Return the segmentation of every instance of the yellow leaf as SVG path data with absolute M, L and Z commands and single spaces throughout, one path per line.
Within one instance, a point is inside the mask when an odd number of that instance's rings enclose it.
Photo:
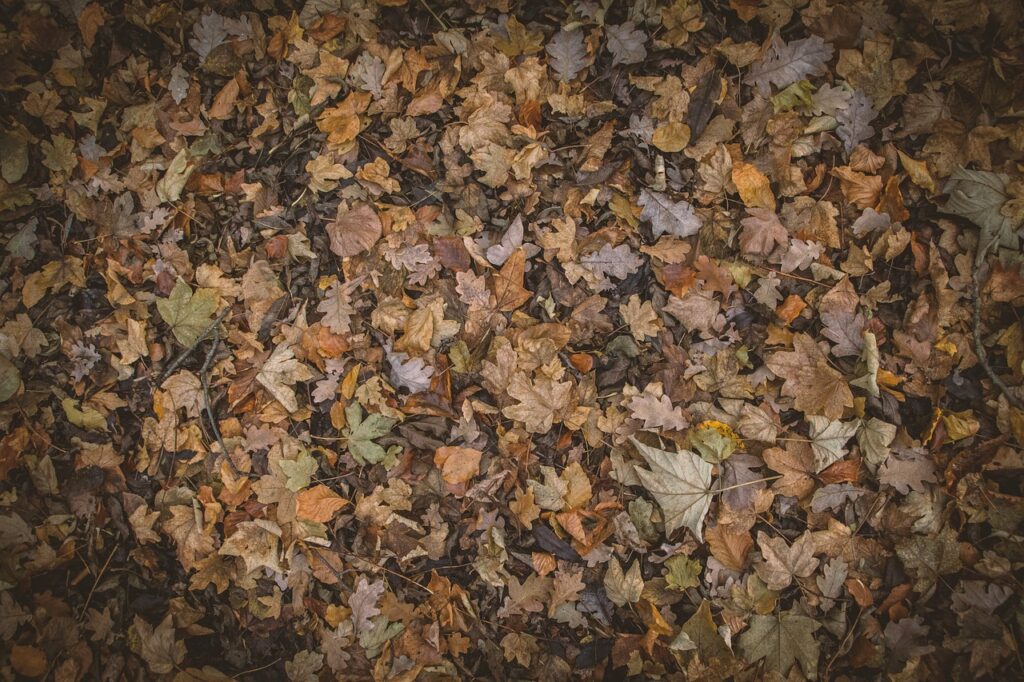
M 733 163 L 732 179 L 737 188 L 741 198 L 747 207 L 768 209 L 774 211 L 776 206 L 775 198 L 770 186 L 769 179 L 752 164 L 740 161 Z
M 664 152 L 678 152 L 683 150 L 689 142 L 691 135 L 691 130 L 689 126 L 683 123 L 677 122 L 669 122 L 658 127 L 653 134 L 652 141 L 655 147 Z

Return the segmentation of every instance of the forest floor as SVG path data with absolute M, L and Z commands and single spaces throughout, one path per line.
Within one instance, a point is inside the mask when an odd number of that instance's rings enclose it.
M 9 2 L 0 11 L 0 673 L 4 679 L 106 680 L 779 679 L 1022 679 L 1024 560 L 1024 258 L 1024 10 L 1016 0 L 765 0 L 530 3 L 422 0 L 313 0 L 301 3 Z

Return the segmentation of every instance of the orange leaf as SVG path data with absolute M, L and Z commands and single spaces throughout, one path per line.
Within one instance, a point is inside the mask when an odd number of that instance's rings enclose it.
M 434 460 L 435 464 L 441 470 L 443 479 L 450 485 L 456 486 L 467 482 L 479 473 L 482 451 L 471 448 L 456 446 L 444 446 L 435 451 Z
M 325 485 L 319 484 L 298 494 L 296 498 L 296 513 L 298 517 L 322 523 L 328 522 L 338 510 L 349 503 Z

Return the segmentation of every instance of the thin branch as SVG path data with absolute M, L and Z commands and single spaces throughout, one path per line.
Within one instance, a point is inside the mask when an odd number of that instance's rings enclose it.
M 214 324 L 214 338 L 199 374 L 204 395 L 204 408 L 211 429 L 221 449 L 222 455 L 226 459 L 234 474 L 240 477 L 251 477 L 251 475 L 239 469 L 232 459 L 219 429 L 218 422 L 213 410 L 210 392 L 208 373 L 220 343 L 220 337 L 217 325 Z

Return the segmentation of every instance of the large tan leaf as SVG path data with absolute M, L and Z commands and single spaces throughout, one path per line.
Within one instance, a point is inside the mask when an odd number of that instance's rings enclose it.
M 630 439 L 650 466 L 650 470 L 636 467 L 636 472 L 643 485 L 654 497 L 663 511 L 667 537 L 682 526 L 690 529 L 698 540 L 702 540 L 702 526 L 712 498 L 711 485 L 712 465 L 692 452 L 684 450 L 674 453 L 645 445 L 634 439 Z

